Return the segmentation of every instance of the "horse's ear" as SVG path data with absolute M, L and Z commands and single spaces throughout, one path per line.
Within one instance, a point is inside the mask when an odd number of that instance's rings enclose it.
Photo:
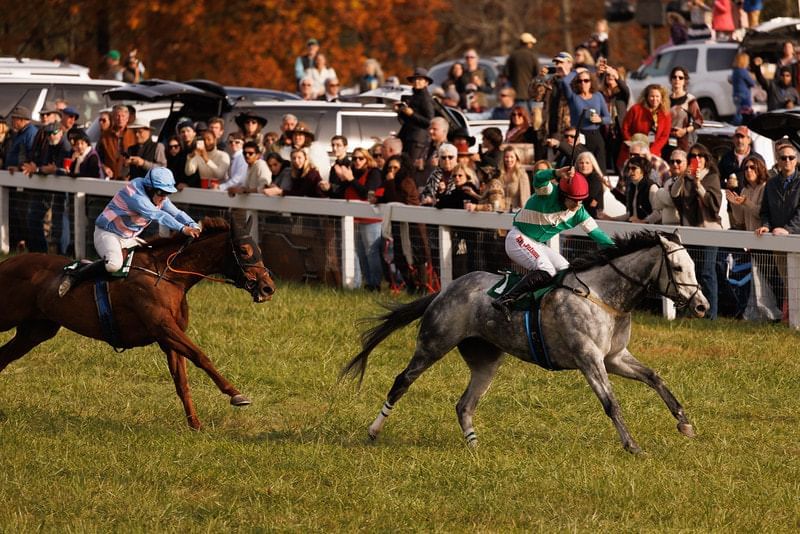
M 676 228 L 675 229 L 672 234 L 671 234 L 674 241 L 678 244 L 682 244 L 681 236 L 680 235 L 679 230 L 680 229 Z

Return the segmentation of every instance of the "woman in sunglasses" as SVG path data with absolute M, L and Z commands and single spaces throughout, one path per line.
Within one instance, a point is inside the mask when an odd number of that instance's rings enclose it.
M 604 171 L 606 167 L 606 146 L 601 127 L 610 125 L 611 117 L 604 96 L 599 90 L 597 79 L 594 74 L 585 69 L 576 69 L 560 79 L 561 88 L 567 99 L 570 113 L 570 124 L 578 129 L 580 134 L 584 135 L 586 148 L 596 156 L 600 169 Z
M 703 144 L 694 144 L 688 154 L 688 172 L 676 178 L 671 188 L 670 193 L 680 217 L 680 224 L 684 226 L 719 229 L 723 229 L 721 216 L 722 196 L 719 176 L 714 158 Z M 717 318 L 718 302 L 718 284 L 716 266 L 718 246 L 704 246 L 701 259 L 696 265 L 703 293 L 709 301 L 710 307 L 706 317 L 713 320 Z
M 174 176 L 168 168 L 158 167 L 148 171 L 144 177 L 134 179 L 129 182 L 115 195 L 95 221 L 94 243 L 97 253 L 101 259 L 89 264 L 81 265 L 65 275 L 58 289 L 59 296 L 63 297 L 72 287 L 83 281 L 119 271 L 123 265 L 123 248 L 129 248 L 140 244 L 138 237 L 151 222 L 155 221 L 171 230 L 193 237 L 200 236 L 200 226 L 188 215 L 176 207 L 167 197 L 171 194 L 177 192 Z
M 696 139 L 696 130 L 703 126 L 703 117 L 696 98 L 686 90 L 689 82 L 688 70 L 681 66 L 675 66 L 670 73 L 671 92 L 669 96 L 670 102 L 670 113 L 672 122 L 669 140 L 663 154 L 664 159 L 668 159 L 669 153 L 677 147 L 687 152 Z

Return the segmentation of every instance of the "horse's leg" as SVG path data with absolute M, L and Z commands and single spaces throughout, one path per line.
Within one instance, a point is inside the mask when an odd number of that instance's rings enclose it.
M 619 404 L 614 395 L 608 375 L 605 368 L 602 364 L 602 359 L 589 356 L 589 365 L 581 365 L 581 370 L 590 386 L 601 402 L 606 415 L 611 419 L 619 435 L 623 446 L 627 451 L 635 454 L 641 452 L 641 449 L 630 434 L 626 426 Z
M 239 392 L 240 391 L 218 372 L 209 358 L 178 326 L 174 321 L 169 322 L 165 321 L 158 342 L 164 351 L 174 351 L 190 360 L 196 366 L 204 370 L 217 386 L 221 392 L 229 396 L 232 405 L 239 406 L 250 404 L 250 400 Z
M 162 347 L 167 356 L 167 363 L 175 385 L 176 391 L 183 405 L 189 426 L 198 431 L 202 426 L 196 412 L 189 385 L 186 366 L 186 359 L 175 351 Z
M 684 435 L 688 437 L 694 437 L 695 435 L 693 427 L 686 415 L 682 406 L 665 384 L 659 375 L 634 357 L 627 349 L 623 350 L 606 360 L 606 368 L 609 373 L 642 382 L 654 389 L 660 396 L 678 422 L 677 429 Z
M 40 320 L 31 320 L 19 324 L 16 329 L 15 336 L 0 348 L 0 372 L 4 369 L 12 362 L 22 357 L 39 344 L 55 336 L 60 328 L 58 324 L 50 321 Z
M 459 349 L 471 372 L 470 382 L 456 405 L 456 413 L 468 446 L 477 447 L 477 436 L 474 430 L 472 418 L 480 399 L 489 388 L 502 360 L 502 352 L 493 344 L 474 338 L 466 340 L 459 344 Z
M 423 343 L 418 341 L 415 353 L 408 365 L 396 378 L 393 385 L 388 394 L 387 398 L 378 415 L 368 429 L 368 434 L 371 439 L 377 439 L 377 437 L 395 405 L 406 392 L 410 386 L 421 374 L 442 357 L 446 354 L 447 350 L 431 350 L 425 347 Z

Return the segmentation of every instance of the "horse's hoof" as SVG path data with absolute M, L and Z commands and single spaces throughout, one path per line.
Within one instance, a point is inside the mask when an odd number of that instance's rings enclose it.
M 693 439 L 696 435 L 693 426 L 689 423 L 679 423 L 677 426 L 678 431 L 685 436 Z
M 244 395 L 240 394 L 233 396 L 230 400 L 230 404 L 234 406 L 246 406 L 251 404 L 251 400 Z
M 378 437 L 378 432 L 375 431 L 371 428 L 369 428 L 368 431 L 368 436 L 371 442 L 372 441 L 376 441 Z
M 634 455 L 643 455 L 643 451 L 637 444 L 633 443 L 626 446 L 625 447 L 626 451 Z

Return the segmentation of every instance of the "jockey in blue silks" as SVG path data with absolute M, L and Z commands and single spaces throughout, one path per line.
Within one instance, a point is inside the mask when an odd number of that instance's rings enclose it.
M 108 272 L 115 272 L 121 269 L 123 264 L 123 250 L 141 243 L 137 236 L 153 221 L 172 230 L 188 236 L 196 237 L 200 236 L 200 226 L 188 215 L 179 209 L 169 200 L 168 195 L 177 191 L 173 174 L 168 168 L 159 167 L 149 170 L 145 176 L 130 181 L 115 195 L 95 221 L 94 243 L 97 253 L 101 259 L 89 264 L 83 265 L 66 274 L 58 288 L 59 296 L 63 297 L 72 287 L 83 281 L 99 277 Z

